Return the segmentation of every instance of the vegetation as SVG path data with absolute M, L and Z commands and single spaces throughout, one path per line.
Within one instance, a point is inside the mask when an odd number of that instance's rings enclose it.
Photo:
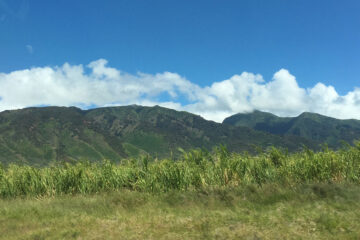
M 278 136 L 253 130 L 247 127 L 233 126 L 207 121 L 196 115 L 157 107 L 151 108 L 130 106 L 115 108 L 107 108 L 85 111 L 75 108 L 34 108 L 0 113 L 0 239 L 209 239 L 357 239 L 360 233 L 360 141 L 352 145 L 346 144 L 336 150 L 324 146 L 320 151 L 314 151 L 317 142 L 289 134 Z M 303 122 L 301 133 L 312 131 L 312 115 L 304 114 L 310 119 Z M 222 146 L 207 150 L 220 143 L 227 144 L 229 151 Z M 268 114 L 258 113 L 258 117 L 269 118 Z M 266 121 L 271 122 L 277 118 L 273 115 Z M 338 130 L 346 133 L 344 128 L 336 126 Z M 188 150 L 194 147 L 204 147 L 204 149 Z M 334 134 L 332 139 L 339 139 L 339 135 Z M 322 122 L 322 115 L 316 121 Z
M 183 156 L 178 160 L 165 159 L 160 161 L 147 156 L 125 160 L 118 164 L 114 164 L 109 161 L 104 161 L 100 163 L 93 163 L 86 161 L 79 162 L 73 165 L 68 163 L 42 168 L 12 164 L 6 167 L 0 167 L 0 196 L 4 198 L 22 196 L 50 196 L 68 194 L 88 194 L 125 189 L 146 192 L 168 192 L 174 190 L 187 191 L 185 190 L 208 189 L 241 186 L 255 184 L 261 186 L 268 183 L 289 186 L 308 183 L 360 183 L 360 142 L 355 146 L 349 146 L 345 149 L 334 151 L 326 148 L 322 151 L 316 153 L 308 149 L 292 154 L 274 148 L 269 151 L 253 156 L 248 154 L 230 153 L 223 147 L 216 148 L 212 153 L 202 150 L 193 150 L 189 152 L 183 152 Z
M 170 191 L 166 193 L 156 194 L 124 190 L 98 194 L 86 195 L 67 195 L 55 197 L 33 198 L 0 199 L 0 239 L 12 240 L 17 239 L 39 240 L 44 239 L 251 239 L 358 239 L 360 231 L 360 186 L 356 184 L 342 184 L 306 184 L 294 187 L 281 187 L 276 185 L 268 184 L 262 186 L 252 185 L 245 187 L 225 188 L 203 191 Z
M 253 145 L 260 146 L 264 148 L 272 146 L 283 147 L 293 151 L 299 150 L 299 146 L 304 145 L 314 150 L 318 145 L 309 140 L 297 137 L 293 138 L 283 137 L 253 130 L 246 127 L 236 127 L 208 121 L 196 115 L 160 107 L 145 107 L 133 105 L 131 106 L 100 108 L 85 111 L 74 107 L 51 107 L 31 108 L 0 112 L 0 162 L 6 164 L 13 163 L 26 164 L 36 166 L 46 166 L 51 162 L 58 161 L 74 162 L 84 159 L 94 162 L 106 159 L 113 161 L 128 157 L 137 157 L 145 153 L 155 157 L 163 158 L 178 154 L 177 148 L 181 147 L 186 150 L 193 148 L 205 148 L 210 150 L 215 146 L 222 144 L 228 145 L 229 150 L 238 152 L 245 151 L 254 151 Z
M 0 239 L 185 239 L 357 239 L 360 234 L 360 142 L 352 146 L 348 146 L 336 151 L 324 147 L 319 153 L 305 148 L 302 152 L 290 153 L 274 148 L 255 155 L 228 152 L 225 147 L 219 147 L 210 152 L 203 150 L 182 151 L 182 157 L 176 160 L 172 159 L 157 160 L 147 155 L 135 158 L 130 158 L 119 163 L 81 161 L 74 164 L 65 163 L 39 168 L 34 166 L 11 164 L 0 167 Z
M 316 142 L 329 144 L 328 145 L 333 148 L 341 148 L 342 142 L 346 142 L 352 144 L 354 140 L 358 139 L 360 136 L 360 121 L 352 119 L 350 120 L 341 120 L 320 115 L 320 114 L 305 112 L 296 117 L 279 117 L 273 114 L 259 111 L 255 111 L 251 113 L 240 113 L 227 118 L 222 123 L 235 126 L 251 127 L 252 129 L 282 136 L 296 136 L 305 138 Z

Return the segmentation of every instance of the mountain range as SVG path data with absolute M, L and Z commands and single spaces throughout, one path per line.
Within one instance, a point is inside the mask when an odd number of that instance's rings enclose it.
M 240 113 L 229 117 L 224 120 L 223 124 L 241 127 L 248 127 L 252 129 L 269 133 L 281 136 L 297 136 L 321 143 L 326 143 L 329 147 L 338 148 L 344 142 L 349 144 L 353 144 L 354 140 L 360 140 L 360 121 L 355 119 L 343 120 L 333 118 L 314 113 L 305 112 L 296 117 L 279 117 L 270 113 L 258 111 L 255 111 L 251 113 Z
M 360 137 L 360 120 L 338 120 L 311 113 L 305 113 L 296 118 L 281 118 L 269 113 L 257 111 L 246 114 L 237 114 L 226 119 L 222 124 L 206 120 L 197 115 L 156 106 L 150 107 L 132 105 L 130 106 L 110 107 L 85 110 L 73 107 L 36 107 L 0 112 L 0 162 L 4 164 L 15 162 L 41 166 L 60 161 L 72 162 L 84 159 L 91 161 L 99 161 L 105 158 L 118 163 L 122 159 L 147 154 L 160 158 L 168 157 L 175 158 L 180 154 L 179 148 L 186 150 L 197 148 L 210 149 L 221 144 L 226 146 L 231 151 L 243 151 L 254 152 L 260 147 L 264 149 L 271 146 L 282 147 L 292 151 L 300 150 L 304 146 L 313 149 L 318 149 L 321 143 L 327 143 L 333 147 L 338 146 L 342 139 L 350 143 L 355 139 Z

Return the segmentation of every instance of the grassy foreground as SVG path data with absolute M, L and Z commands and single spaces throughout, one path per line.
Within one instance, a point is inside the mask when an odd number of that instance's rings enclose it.
M 0 239 L 138 239 L 294 239 L 359 239 L 360 233 L 360 186 L 353 184 L 312 184 L 294 188 L 286 188 L 274 185 L 251 185 L 244 187 L 182 192 L 178 191 L 156 194 L 125 190 L 106 193 L 87 195 L 63 196 L 39 198 L 21 198 L 0 200 Z
M 234 187 L 242 185 L 256 184 L 260 186 L 264 184 L 280 184 L 286 186 L 295 186 L 299 184 L 314 183 L 360 183 L 360 142 L 356 146 L 348 147 L 338 151 L 334 151 L 327 149 L 315 153 L 309 150 L 291 154 L 274 148 L 269 151 L 253 156 L 246 154 L 231 153 L 221 146 L 211 153 L 200 150 L 195 150 L 183 153 L 183 157 L 178 160 L 163 160 L 159 161 L 146 156 L 136 159 L 123 160 L 121 164 L 116 165 L 106 161 L 100 163 L 80 162 L 74 165 L 69 164 L 40 168 L 28 166 L 10 165 L 6 167 L 0 166 L 0 194 L 1 198 L 24 196 L 54 196 L 68 194 L 88 194 L 111 191 L 117 191 L 123 189 L 157 193 L 175 190 L 184 191 L 226 187 Z
M 276 149 L 254 155 L 230 153 L 222 146 L 211 153 L 199 150 L 184 152 L 182 158 L 177 160 L 158 160 L 145 157 L 125 160 L 120 164 L 113 164 L 108 161 L 100 163 L 81 162 L 74 164 L 60 164 L 42 168 L 14 165 L 0 166 L 0 239 L 360 239 L 360 143 L 337 151 L 326 149 L 317 153 L 307 150 L 292 154 Z

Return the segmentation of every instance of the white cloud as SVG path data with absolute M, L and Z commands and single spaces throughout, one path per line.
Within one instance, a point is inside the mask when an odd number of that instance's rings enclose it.
M 34 51 L 32 45 L 26 45 L 26 50 L 27 48 L 28 53 L 32 54 Z
M 143 73 L 129 74 L 114 68 L 108 67 L 105 58 L 90 63 L 85 67 L 81 65 L 71 65 L 67 63 L 59 67 L 43 67 L 21 70 L 8 73 L 0 73 L 0 110 L 23 108 L 29 106 L 45 105 L 76 106 L 82 107 L 97 106 L 108 106 L 136 104 L 148 106 L 158 105 L 179 110 L 184 110 L 198 114 L 208 119 L 221 122 L 225 117 L 240 112 L 249 112 L 255 109 L 272 112 L 281 116 L 295 116 L 305 111 L 309 111 L 339 118 L 355 118 L 360 119 L 360 89 L 356 88 L 342 97 L 337 93 L 334 87 L 318 83 L 314 87 L 307 89 L 301 88 L 298 84 L 295 77 L 286 70 L 282 69 L 275 73 L 271 81 L 266 82 L 261 75 L 244 72 L 239 75 L 235 75 L 226 80 L 215 82 L 210 86 L 203 87 L 191 82 L 178 74 L 169 72 L 150 74 Z M 85 73 L 85 68 L 91 69 L 89 73 Z

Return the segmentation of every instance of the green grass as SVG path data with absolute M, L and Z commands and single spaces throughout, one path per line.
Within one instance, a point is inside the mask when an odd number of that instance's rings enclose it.
M 244 187 L 225 188 L 197 191 L 173 191 L 157 194 L 143 192 L 124 190 L 98 194 L 84 195 L 69 195 L 53 197 L 31 198 L 21 198 L 0 200 L 0 239 L 155 239 L 335 239 L 358 239 L 360 232 L 360 186 L 356 184 L 312 184 L 304 185 L 294 188 L 268 184 L 261 187 L 257 185 L 251 185 Z
M 100 163 L 85 161 L 74 164 L 56 163 L 52 166 L 40 168 L 29 166 L 12 164 L 0 167 L 0 239 L 359 239 L 360 231 L 360 142 L 355 145 L 336 151 L 325 148 L 319 152 L 314 152 L 307 149 L 297 153 L 290 154 L 275 148 L 257 155 L 230 153 L 223 147 L 219 147 L 210 152 L 199 150 L 184 152 L 181 158 L 176 160 L 168 159 L 160 160 L 145 156 L 124 160 L 117 164 L 105 160 Z
M 199 150 L 184 152 L 182 157 L 177 160 L 166 159 L 161 161 L 145 156 L 124 160 L 119 164 L 114 164 L 108 161 L 104 161 L 100 163 L 80 162 L 73 165 L 68 163 L 55 165 L 50 167 L 37 168 L 30 166 L 22 166 L 14 164 L 4 167 L 0 167 L 0 198 L 23 196 L 53 196 L 67 194 L 88 194 L 125 189 L 146 192 L 165 192 L 175 190 L 184 191 L 255 184 L 260 186 L 264 184 L 280 184 L 286 186 L 295 186 L 300 184 L 313 183 L 360 183 L 360 143 L 358 145 L 337 151 L 326 149 L 316 153 L 306 149 L 301 152 L 290 154 L 274 148 L 267 152 L 254 156 L 243 154 L 230 153 L 223 147 L 219 147 L 211 153 Z

